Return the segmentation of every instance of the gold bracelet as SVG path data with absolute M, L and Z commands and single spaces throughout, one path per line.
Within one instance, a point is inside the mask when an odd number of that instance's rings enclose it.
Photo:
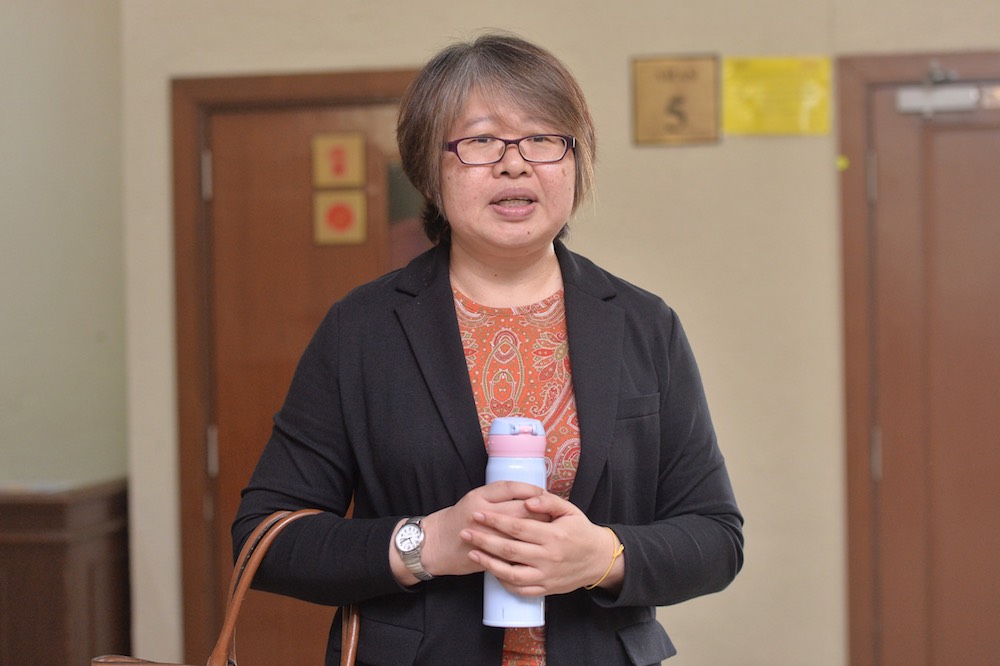
M 611 561 L 607 569 L 598 581 L 591 585 L 585 586 L 584 590 L 592 590 L 601 584 L 607 577 L 610 573 L 617 559 L 622 555 L 625 546 L 620 541 L 615 533 L 610 527 L 605 527 L 613 534 L 615 545 L 613 547 L 613 552 Z

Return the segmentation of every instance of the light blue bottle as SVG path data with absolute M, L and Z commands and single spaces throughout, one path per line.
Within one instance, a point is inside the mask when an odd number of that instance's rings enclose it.
M 505 480 L 519 481 L 546 488 L 545 453 L 546 439 L 542 423 L 534 419 L 510 417 L 501 417 L 493 420 L 487 440 L 487 446 L 489 455 L 486 472 L 486 482 Z M 484 584 L 483 623 L 488 626 L 501 627 L 535 627 L 544 625 L 544 596 L 530 597 L 518 595 L 507 591 L 492 574 L 485 573 Z

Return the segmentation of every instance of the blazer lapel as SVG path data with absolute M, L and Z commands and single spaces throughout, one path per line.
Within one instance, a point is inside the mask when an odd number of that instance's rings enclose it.
M 574 389 L 581 432 L 581 457 L 570 500 L 585 511 L 590 505 L 608 459 L 617 411 L 625 312 L 611 304 L 616 292 L 602 271 L 587 260 L 569 251 L 558 241 L 556 247 L 563 278 Z M 448 249 L 439 245 L 407 266 L 400 278 L 398 289 L 412 296 L 409 301 L 397 307 L 397 314 L 437 408 L 463 464 L 472 488 L 484 484 L 487 458 L 458 328 L 448 270 Z
M 587 260 L 568 251 L 560 242 L 556 246 L 562 272 L 566 304 L 569 351 L 578 416 L 580 425 L 581 447 L 580 461 L 570 496 L 571 501 L 583 510 L 588 510 L 608 460 L 613 434 L 618 402 L 624 330 L 624 312 L 610 303 L 616 291 L 603 272 Z
M 437 246 L 404 268 L 397 289 L 414 297 L 396 308 L 397 315 L 443 422 L 462 461 L 471 487 L 478 487 L 484 483 L 487 457 L 460 337 L 448 271 L 448 248 Z

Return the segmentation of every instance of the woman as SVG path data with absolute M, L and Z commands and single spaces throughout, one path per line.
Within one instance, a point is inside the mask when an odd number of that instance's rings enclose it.
M 676 316 L 660 299 L 609 274 L 561 244 L 568 220 L 591 188 L 595 147 L 594 129 L 583 95 L 571 74 L 549 52 L 509 35 L 488 35 L 441 51 L 421 72 L 402 101 L 397 135 L 405 170 L 426 201 L 424 227 L 435 246 L 404 268 L 357 289 L 333 306 L 301 359 L 275 428 L 244 495 L 233 531 L 237 548 L 262 517 L 280 508 L 318 507 L 326 513 L 296 522 L 278 541 L 258 576 L 258 587 L 323 604 L 361 605 L 360 664 L 654 664 L 676 652 L 655 616 L 655 607 L 724 589 L 742 567 L 742 522 L 711 423 L 695 361 Z M 504 481 L 485 486 L 485 433 L 498 415 L 541 419 L 548 435 L 548 489 Z M 482 626 L 482 571 L 491 572 L 512 592 L 546 596 L 546 627 L 506 630 Z M 326 663 L 339 659 L 339 622 L 334 622 Z M 354 498 L 353 518 L 343 518 Z

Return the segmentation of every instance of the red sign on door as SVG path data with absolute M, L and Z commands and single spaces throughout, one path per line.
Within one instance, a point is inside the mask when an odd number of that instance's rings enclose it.
M 366 213 L 366 199 L 364 190 L 344 190 L 338 191 L 317 192 L 314 197 L 314 239 L 317 244 L 354 244 L 363 243 L 366 239 L 367 222 Z
M 363 133 L 334 133 L 314 136 L 312 142 L 313 164 L 313 183 L 315 188 L 346 187 L 360 187 L 364 185 L 366 180 L 365 142 Z

